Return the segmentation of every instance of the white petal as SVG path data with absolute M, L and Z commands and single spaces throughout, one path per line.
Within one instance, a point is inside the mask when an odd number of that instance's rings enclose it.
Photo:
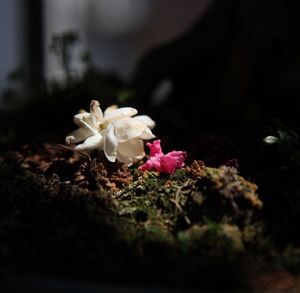
M 130 166 L 134 163 L 140 161 L 145 155 L 144 153 L 143 155 L 136 157 L 130 157 L 124 156 L 118 153 L 117 157 L 117 161 L 125 164 L 128 166 Z
M 77 143 L 83 141 L 89 137 L 94 135 L 95 134 L 88 129 L 82 127 L 74 131 L 69 134 L 68 135 L 65 140 L 67 145 L 69 145 L 73 143 Z
M 145 128 L 144 132 L 139 136 L 140 139 L 147 140 L 155 138 L 155 136 L 149 128 Z
M 104 112 L 104 116 L 106 116 L 113 111 L 119 108 L 118 107 L 117 105 L 113 105 L 107 108 L 106 109 Z
M 109 125 L 105 133 L 104 140 L 104 151 L 105 155 L 109 161 L 114 162 L 116 162 L 115 161 L 117 157 L 117 152 L 118 140 L 115 134 L 115 129 L 113 124 Z
M 138 120 L 142 122 L 148 127 L 151 129 L 155 127 L 156 124 L 155 123 L 149 116 L 145 115 L 140 115 L 133 117 L 133 118 Z
M 119 142 L 124 142 L 131 139 L 136 138 L 143 134 L 146 128 L 147 128 L 144 123 L 138 120 L 131 118 L 127 117 L 119 120 L 113 123 L 115 127 L 115 133 L 117 138 Z
M 88 119 L 90 115 L 90 113 L 84 112 L 82 113 L 80 113 L 75 115 L 73 120 L 75 124 L 79 127 L 80 127 L 84 126 L 84 122 L 83 124 L 84 119 Z
M 122 107 L 124 108 L 119 108 L 112 111 L 107 112 L 104 117 L 105 119 L 106 120 L 110 122 L 113 121 L 120 119 L 124 117 L 129 117 L 133 116 L 137 114 L 137 110 L 133 108 L 129 107 Z
M 93 134 L 97 134 L 98 133 L 97 126 L 97 122 L 95 116 L 89 113 L 80 113 L 74 116 L 74 123 L 79 127 L 81 127 L 90 130 Z
M 88 138 L 83 142 L 85 143 L 80 144 L 75 147 L 75 150 L 79 151 L 88 152 L 92 150 L 101 148 L 101 147 L 103 143 L 103 136 L 99 133 L 95 135 Z
M 103 120 L 103 114 L 101 109 L 99 105 L 101 104 L 97 101 L 95 100 L 92 100 L 90 104 L 90 112 L 91 112 L 98 122 L 102 122 Z
M 117 150 L 118 150 L 117 160 L 124 163 L 129 164 L 131 164 L 141 159 L 145 156 L 144 149 L 144 145 L 141 139 L 133 139 L 122 143 L 119 143 Z

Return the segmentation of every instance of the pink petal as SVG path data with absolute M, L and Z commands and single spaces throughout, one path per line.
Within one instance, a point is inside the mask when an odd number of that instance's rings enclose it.
M 140 166 L 139 167 L 138 169 L 141 171 L 152 170 L 153 166 L 150 160 L 147 161 L 147 162 Z
M 139 168 L 139 170 L 143 171 L 147 170 L 151 170 L 153 169 L 157 171 L 160 167 L 160 158 L 155 156 L 154 157 L 150 157 L 145 164 L 141 165 Z
M 186 152 L 182 151 L 173 151 L 168 153 L 164 156 L 172 158 L 176 161 L 177 167 L 178 168 L 180 168 L 184 166 L 185 165 L 184 162 L 187 156 Z
M 149 170 L 154 170 L 159 172 L 168 173 L 172 173 L 178 168 L 180 168 L 184 166 L 184 160 L 185 160 L 187 156 L 186 152 L 182 151 L 174 151 L 170 152 L 165 155 L 163 154 L 160 143 L 160 140 L 157 140 L 150 143 L 145 144 L 150 148 L 150 157 L 145 164 L 141 165 L 138 169 L 142 171 Z
M 162 141 L 158 140 L 156 140 L 151 143 L 147 143 L 146 145 L 150 148 L 150 156 L 152 157 L 156 155 L 160 155 L 159 156 L 163 155 L 163 154 L 160 143 Z
M 177 167 L 177 163 L 176 159 L 166 156 L 164 156 L 160 158 L 160 167 L 157 171 L 165 173 L 173 173 Z

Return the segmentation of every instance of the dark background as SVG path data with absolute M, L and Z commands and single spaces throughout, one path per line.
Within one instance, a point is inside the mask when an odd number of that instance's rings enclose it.
M 21 15 L 22 32 L 19 36 L 22 45 L 21 64 L 7 74 L 6 82 L 1 82 L 1 145 L 5 148 L 39 136 L 43 136 L 59 129 L 68 131 L 72 124 L 72 116 L 79 108 L 87 108 L 91 98 L 98 98 L 104 106 L 117 102 L 122 105 L 136 105 L 140 111 L 152 115 L 157 122 L 157 134 L 167 137 L 171 144 L 181 146 L 197 142 L 198 136 L 202 133 L 233 133 L 238 137 L 251 129 L 256 129 L 271 119 L 277 119 L 297 131 L 299 127 L 298 117 L 299 101 L 299 3 L 293 0 L 259 1 L 199 1 L 198 7 L 193 1 L 184 5 L 170 1 L 163 1 L 163 5 L 155 2 L 141 28 L 134 27 L 131 33 L 113 30 L 109 32 L 114 36 L 108 37 L 108 32 L 95 33 L 88 21 L 83 22 L 87 28 L 88 41 L 76 29 L 49 33 L 49 19 L 56 23 L 55 15 L 51 15 L 48 2 L 31 0 L 23 3 L 16 17 Z M 128 66 L 120 61 L 123 67 L 104 65 L 101 69 L 101 55 L 105 60 L 109 59 L 103 48 L 113 52 L 122 60 L 130 57 L 132 61 Z M 61 62 L 62 51 L 56 52 L 50 50 L 51 38 L 55 35 L 65 40 L 64 48 L 68 54 L 67 63 Z M 92 51 L 97 52 L 93 43 L 98 37 L 100 44 L 110 44 L 100 47 L 103 53 L 93 57 Z M 2 48 L 9 35 L 9 30 L 6 35 L 2 35 Z M 84 49 L 79 57 L 76 47 L 83 45 Z M 136 48 L 127 54 L 123 53 L 131 46 Z M 75 69 L 76 64 L 81 62 L 81 69 Z M 161 37 L 155 38 L 162 30 Z M 177 138 L 179 132 L 181 137 L 180 142 Z M 186 19 L 180 17 L 187 14 Z M 68 32 L 72 36 L 68 40 Z M 160 25 L 153 26 L 157 21 Z

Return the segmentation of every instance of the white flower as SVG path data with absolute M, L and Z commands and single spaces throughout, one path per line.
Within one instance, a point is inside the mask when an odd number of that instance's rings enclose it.
M 109 161 L 114 162 L 117 160 L 129 165 L 145 157 L 143 140 L 151 139 L 155 137 L 150 130 L 155 126 L 155 122 L 149 117 L 145 115 L 133 116 L 137 114 L 137 110 L 131 107 L 117 108 L 116 106 L 112 106 L 106 109 L 103 114 L 99 106 L 99 102 L 94 100 L 90 104 L 90 113 L 84 112 L 74 116 L 74 122 L 80 128 L 66 136 L 66 144 L 84 142 L 75 146 L 75 150 L 85 152 L 89 152 L 95 149 L 102 150 Z
M 86 151 L 88 152 L 94 149 L 99 148 L 103 145 L 103 135 L 99 132 L 100 126 L 103 122 L 103 115 L 99 105 L 98 101 L 91 101 L 90 106 L 90 113 L 84 112 L 78 114 L 74 116 L 74 123 L 80 128 L 70 133 L 66 138 L 66 144 L 68 145 L 84 141 L 83 143 L 76 146 L 74 150 L 81 151 Z

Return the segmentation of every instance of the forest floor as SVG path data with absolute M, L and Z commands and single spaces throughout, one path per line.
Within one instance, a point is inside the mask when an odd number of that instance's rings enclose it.
M 239 174 L 235 160 L 217 168 L 209 167 L 199 160 L 189 161 L 186 166 L 171 174 L 163 174 L 148 171 L 142 172 L 138 170 L 138 164 L 128 167 L 124 165 L 109 163 L 103 156 L 96 154 L 90 157 L 73 152 L 63 145 L 39 142 L 35 144 L 25 145 L 17 151 L 8 152 L 1 157 L 0 170 L 0 270 L 2 276 L 20 276 L 71 279 L 93 282 L 103 282 L 133 286 L 208 290 L 238 292 L 247 290 L 253 292 L 300 292 L 300 253 L 299 236 L 294 233 L 299 213 L 292 198 L 283 205 L 274 192 L 272 200 L 268 198 L 268 192 L 287 180 L 290 187 L 296 189 L 291 183 L 296 170 L 268 189 L 247 180 Z M 268 176 L 256 176 L 261 184 L 277 177 L 265 171 Z

